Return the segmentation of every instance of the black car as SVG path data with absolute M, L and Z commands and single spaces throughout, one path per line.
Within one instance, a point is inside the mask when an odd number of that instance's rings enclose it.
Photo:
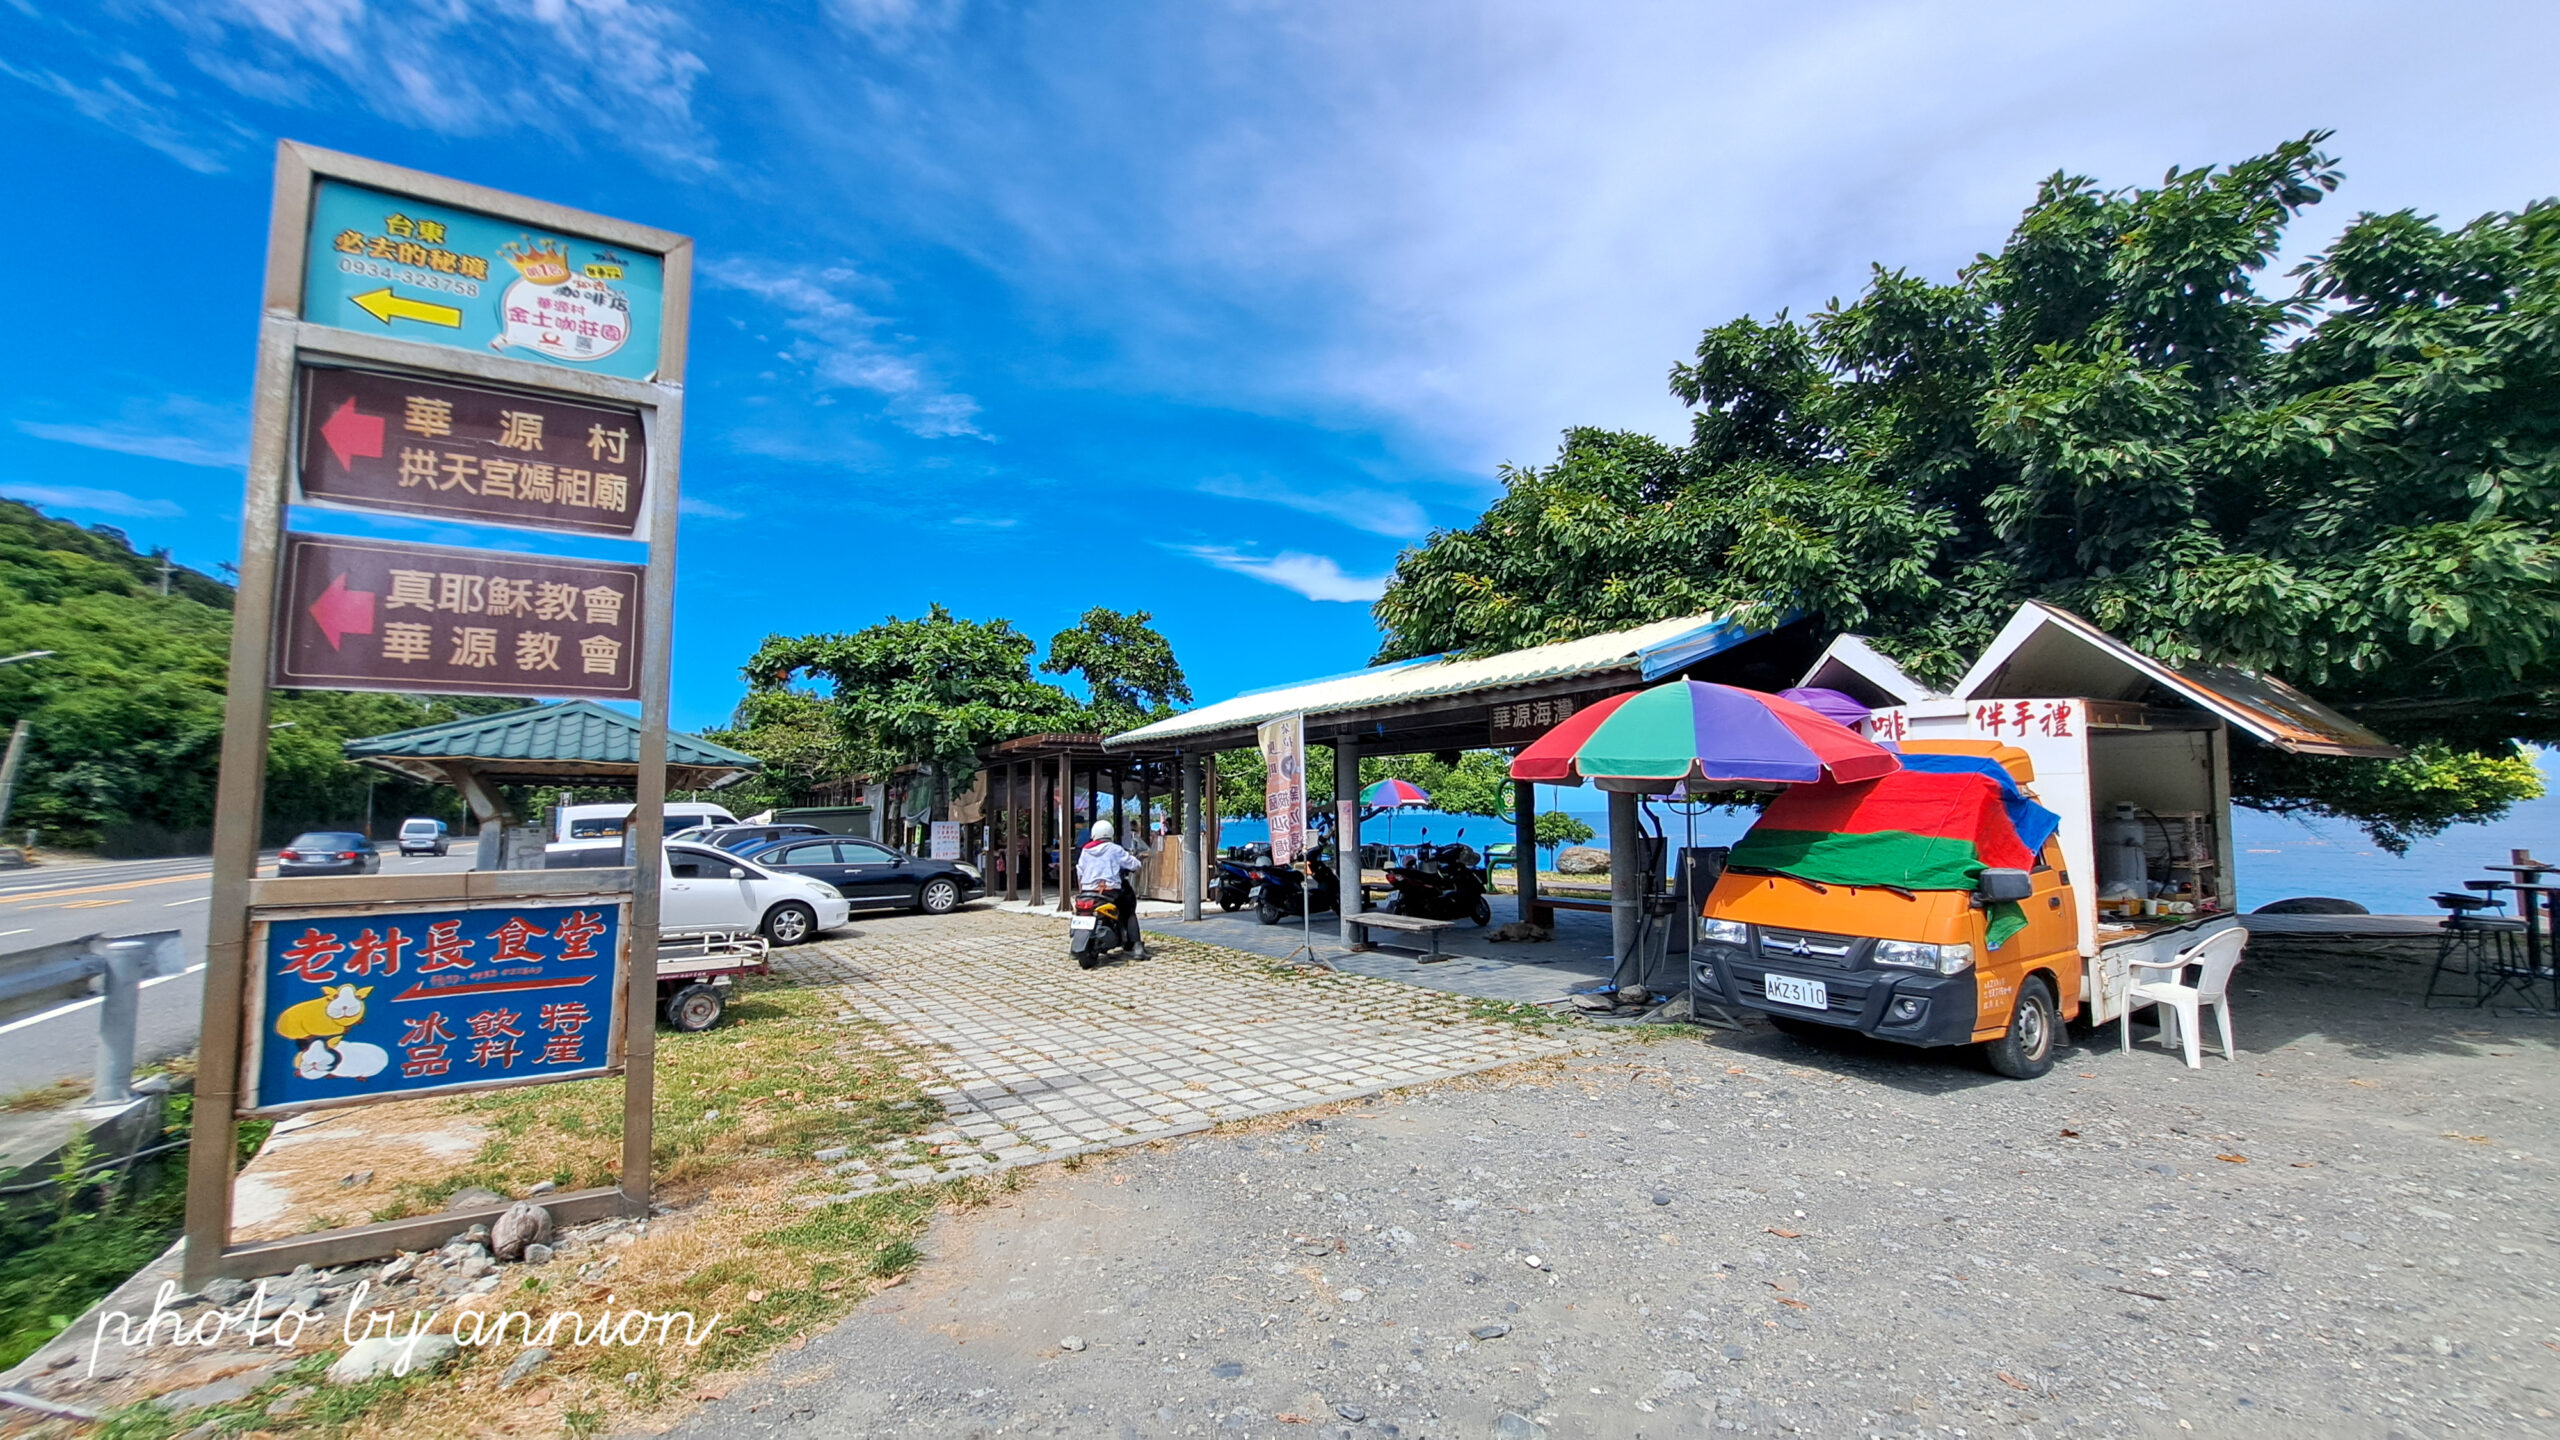
M 353 832 L 309 832 L 298 836 L 278 854 L 278 876 L 340 876 L 376 874 L 381 868 L 381 854 L 369 837 Z
M 760 849 L 785 840 L 827 836 L 831 833 L 817 825 L 795 822 L 713 826 L 689 832 L 685 837 L 688 841 L 739 854 L 751 854 Z
M 783 873 L 811 877 L 835 886 L 857 910 L 894 907 L 915 909 L 929 914 L 943 914 L 985 894 L 982 878 L 975 868 L 954 862 L 910 856 L 869 840 L 829 836 L 780 841 L 753 852 L 755 864 Z

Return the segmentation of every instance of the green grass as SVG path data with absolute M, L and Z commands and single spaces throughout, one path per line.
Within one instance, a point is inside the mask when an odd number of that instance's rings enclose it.
M 863 1147 L 916 1132 L 940 1112 L 921 1102 L 921 1091 L 871 1052 L 852 1050 L 856 1029 L 830 1022 L 842 1005 L 832 993 L 775 981 L 743 981 L 718 1027 L 700 1034 L 658 1033 L 652 1181 L 662 1187 L 715 1176 L 741 1158 L 800 1155 L 831 1146 Z M 477 1095 L 453 1102 L 454 1112 L 492 1132 L 471 1162 L 449 1173 L 404 1183 L 368 1218 L 376 1223 L 439 1210 L 462 1188 L 474 1186 L 516 1195 L 547 1179 L 563 1191 L 618 1183 L 623 1122 L 623 1081 L 611 1077 Z M 862 1084 L 847 1084 L 848 1072 L 861 1072 Z
M 121 1171 L 79 1175 L 100 1157 L 84 1138 L 65 1153 L 55 1173 L 60 1186 L 49 1207 L 0 1219 L 0 1369 L 6 1369 L 40 1348 L 81 1314 L 167 1248 L 183 1228 L 186 1155 L 175 1150 L 143 1163 L 140 1181 L 128 1181 Z M 172 1095 L 165 1110 L 164 1140 L 184 1137 L 191 1119 L 191 1096 Z M 242 1125 L 242 1161 L 254 1153 L 273 1125 L 263 1121 Z
M 1567 1008 L 1485 998 L 1469 999 L 1466 1013 L 1471 1018 L 1483 1022 L 1504 1024 L 1523 1029 L 1536 1030 L 1576 1026 L 1584 1023 Z

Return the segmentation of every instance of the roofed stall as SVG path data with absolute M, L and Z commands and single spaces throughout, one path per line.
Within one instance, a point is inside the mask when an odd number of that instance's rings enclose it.
M 1254 747 L 1262 723 L 1302 714 L 1309 744 L 1331 744 L 1335 753 L 1336 850 L 1345 857 L 1359 855 L 1359 761 L 1361 757 L 1519 747 L 1533 741 L 1584 704 L 1679 675 L 1774 691 L 1792 683 L 1815 653 L 1809 626 L 1795 622 L 1764 632 L 1723 617 L 1699 615 L 1486 656 L 1436 655 L 1248 693 L 1104 739 L 1109 752 L 1171 750 L 1181 758 L 1184 793 L 1198 793 L 1201 756 Z M 1622 948 L 1633 934 L 1645 877 L 1633 794 L 1610 796 L 1613 932 Z M 1521 919 L 1535 918 L 1544 904 L 1537 895 L 1534 790 L 1520 785 L 1513 818 Z M 1185 919 L 1199 918 L 1201 867 L 1186 863 L 1180 885 Z M 1185 854 L 1203 856 L 1196 806 L 1185 809 Z M 1353 949 L 1352 905 L 1342 915 L 1342 945 Z

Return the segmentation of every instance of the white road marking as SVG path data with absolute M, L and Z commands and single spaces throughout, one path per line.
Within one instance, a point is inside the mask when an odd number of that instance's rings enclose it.
M 179 906 L 196 903 L 203 903 L 209 900 L 209 896 L 198 896 L 174 902 L 166 902 L 163 908 L 175 908 Z
M 0 1026 L 0 1036 L 100 1004 L 103 997 L 92 996 Z M 142 981 L 137 989 L 146 989 L 204 969 L 204 962 L 199 962 L 183 971 Z
M 0 938 L 4 938 L 31 932 L 32 926 L 0 932 Z

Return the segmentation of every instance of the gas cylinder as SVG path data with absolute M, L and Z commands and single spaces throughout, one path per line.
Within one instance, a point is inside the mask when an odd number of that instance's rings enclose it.
M 2130 894 L 2138 899 L 2149 894 L 2149 874 L 2145 851 L 2144 826 L 2134 805 L 2119 803 L 2103 816 L 2096 827 L 2096 855 L 2101 895 Z

